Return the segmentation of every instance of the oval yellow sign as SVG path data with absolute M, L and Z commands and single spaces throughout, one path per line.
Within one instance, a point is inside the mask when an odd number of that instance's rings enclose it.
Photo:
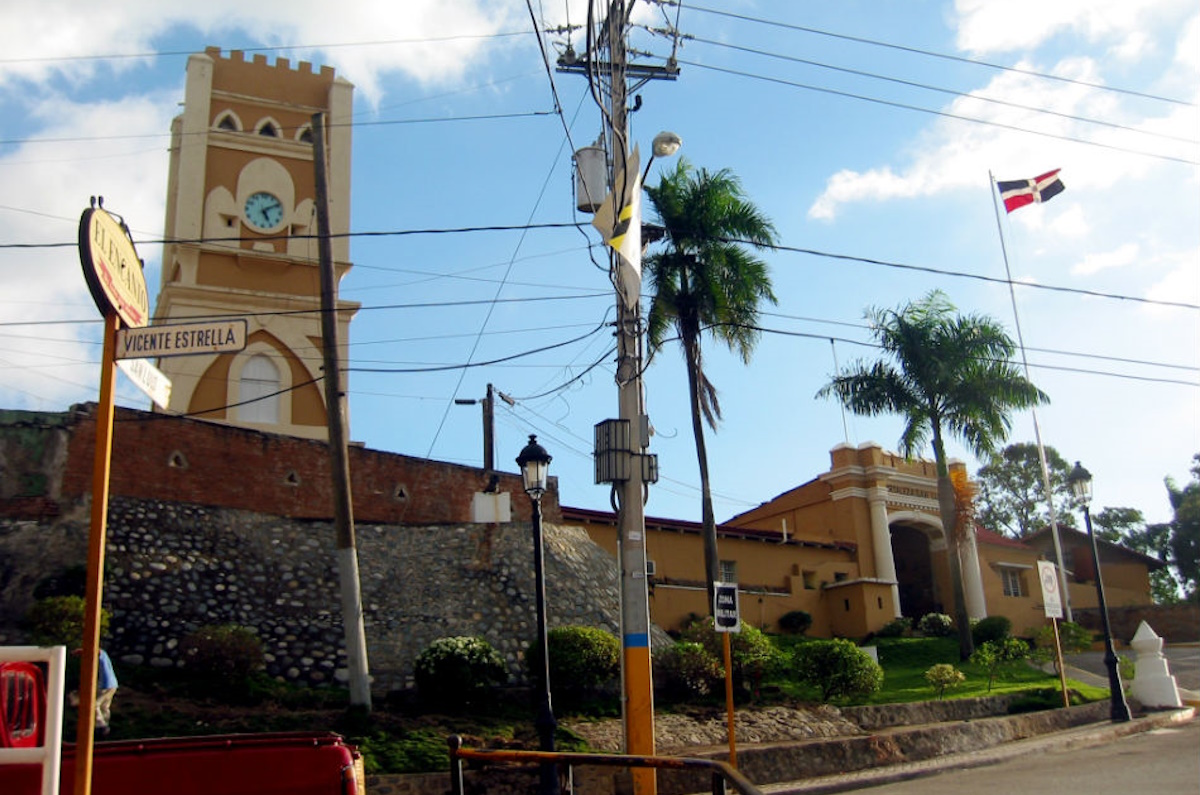
M 82 214 L 79 230 L 79 252 L 84 275 L 97 306 L 105 316 L 115 311 L 127 327 L 136 328 L 147 326 L 149 309 L 148 294 L 142 264 L 125 227 L 102 208 L 89 208 Z

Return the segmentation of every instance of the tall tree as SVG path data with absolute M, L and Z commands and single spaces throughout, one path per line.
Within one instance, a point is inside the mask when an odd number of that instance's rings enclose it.
M 937 471 L 939 509 L 946 538 L 961 659 L 967 659 L 973 651 L 961 566 L 960 543 L 973 528 L 960 526 L 945 450 L 945 435 L 956 437 L 980 458 L 992 453 L 1010 430 L 1010 411 L 1048 402 L 1047 396 L 1026 379 L 1010 360 L 1016 345 L 999 323 L 982 315 L 959 315 L 944 293 L 935 290 L 922 299 L 895 309 L 870 309 L 867 314 L 874 335 L 886 357 L 873 363 L 855 362 L 818 392 L 818 397 L 836 396 L 851 412 L 864 415 L 898 414 L 907 421 L 899 441 L 900 451 L 910 458 L 927 443 L 931 443 Z
M 987 529 L 1019 538 L 1049 525 L 1050 520 L 1037 447 L 1035 443 L 1018 443 L 1009 445 L 991 455 L 977 473 L 979 488 L 979 521 Z M 1066 480 L 1072 466 L 1052 447 L 1046 445 L 1044 449 L 1053 487 L 1057 521 L 1060 525 L 1073 526 L 1073 512 L 1067 508 L 1075 503 Z
M 1200 601 L 1200 452 L 1193 457 L 1192 480 L 1183 487 L 1178 487 L 1171 478 L 1165 479 L 1169 497 L 1175 516 L 1170 524 L 1170 559 L 1175 568 L 1189 601 Z
M 662 347 L 673 330 L 685 358 L 692 423 L 701 481 L 705 571 L 710 612 L 713 604 L 713 584 L 718 578 L 717 540 L 703 424 L 715 430 L 722 415 L 716 389 L 705 373 L 701 340 L 706 332 L 748 363 L 759 336 L 759 307 L 763 302 L 776 303 L 766 263 L 749 252 L 747 245 L 759 249 L 775 244 L 775 230 L 770 220 L 747 199 L 738 179 L 727 168 L 714 172 L 693 167 L 681 158 L 673 171 L 663 175 L 658 185 L 647 189 L 654 215 L 665 231 L 664 248 L 644 258 L 653 296 L 648 317 L 648 339 L 652 351 Z
M 1173 559 L 1170 547 L 1171 524 L 1160 524 L 1146 525 L 1143 513 L 1137 509 L 1121 507 L 1107 507 L 1092 516 L 1097 537 L 1157 558 L 1167 564 Z M 1150 573 L 1151 596 L 1155 604 L 1172 604 L 1180 601 L 1179 584 L 1168 566 Z

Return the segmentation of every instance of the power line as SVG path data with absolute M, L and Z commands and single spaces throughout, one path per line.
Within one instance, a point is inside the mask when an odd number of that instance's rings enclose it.
M 992 120 L 982 119 L 885 99 L 767 76 L 680 59 L 680 63 L 726 74 L 779 84 L 856 100 L 963 121 L 1059 140 L 1091 146 L 1111 151 L 1115 151 L 1190 165 L 1200 165 L 1200 160 L 1196 160 L 1118 146 L 1072 136 L 1031 129 Z
M 1031 76 L 1047 80 L 1055 81 L 1191 107 L 1194 103 L 1179 99 L 1158 95 L 1051 74 L 960 56 L 860 37 L 835 33 L 829 31 L 734 13 L 690 4 L 689 9 L 701 12 L 832 38 L 891 49 L 946 60 Z M 671 5 L 679 0 L 647 0 Z
M 354 47 L 392 46 L 403 44 L 418 44 L 444 42 L 469 39 L 485 39 L 510 37 L 526 35 L 527 31 L 513 31 L 484 34 L 458 34 L 449 36 L 317 44 L 299 44 L 229 48 L 230 52 L 261 53 L 300 50 L 325 50 Z M 50 56 L 0 59 L 0 65 L 111 60 L 137 60 L 151 58 L 174 57 L 189 57 L 197 53 L 194 49 L 183 51 L 150 51 L 138 53 L 116 53 L 72 56 Z
M 965 98 L 1002 106 L 1110 128 L 1147 136 L 1193 144 L 1197 142 L 1195 138 L 1159 133 L 1109 121 L 1066 113 L 972 93 L 850 68 L 842 67 L 797 57 L 700 37 L 690 37 L 697 42 L 819 68 Z

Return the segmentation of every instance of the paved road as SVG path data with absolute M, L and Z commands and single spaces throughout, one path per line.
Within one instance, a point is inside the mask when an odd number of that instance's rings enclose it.
M 1166 646 L 1162 652 L 1167 659 L 1170 672 L 1175 678 L 1178 687 L 1193 691 L 1200 691 L 1200 644 Z M 1107 677 L 1107 672 L 1103 660 L 1104 652 L 1087 652 L 1067 655 L 1067 663 L 1101 677 Z M 1126 649 L 1117 651 L 1119 656 L 1135 656 L 1131 650 Z
M 1152 792 L 1156 795 L 1196 795 L 1200 790 L 1200 718 L 1186 723 L 1136 734 L 1087 748 L 1045 750 L 991 765 L 967 770 L 948 771 L 903 782 L 873 787 L 869 791 L 874 795 L 967 795 L 971 793 L 1012 792 L 1051 792 L 1055 795 L 1094 795 L 1113 792 Z

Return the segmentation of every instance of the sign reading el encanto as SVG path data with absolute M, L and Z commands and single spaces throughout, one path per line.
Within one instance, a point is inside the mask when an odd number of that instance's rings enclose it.
M 81 217 L 79 229 L 79 248 L 82 268 L 92 296 L 102 314 L 107 316 L 115 312 L 127 327 L 136 328 L 147 325 L 149 311 L 148 294 L 142 263 L 139 259 L 126 227 L 100 205 L 85 210 Z

